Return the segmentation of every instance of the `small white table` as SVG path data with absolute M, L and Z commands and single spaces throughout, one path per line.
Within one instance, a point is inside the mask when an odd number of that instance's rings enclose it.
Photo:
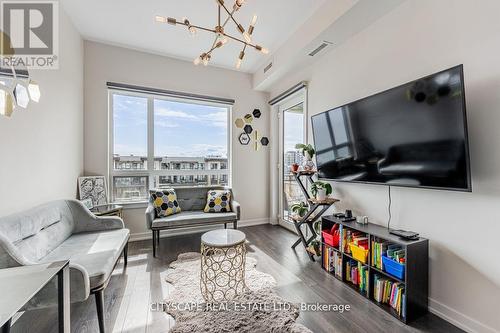
M 218 302 L 230 300 L 247 289 L 245 282 L 245 272 L 246 250 L 245 242 L 246 238 L 245 234 L 239 230 L 229 229 L 222 229 L 208 232 L 202 235 L 201 240 L 201 269 L 200 286 L 202 294 L 206 302 Z

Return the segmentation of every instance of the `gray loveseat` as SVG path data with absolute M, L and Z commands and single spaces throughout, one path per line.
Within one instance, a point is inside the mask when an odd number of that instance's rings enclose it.
M 66 260 L 70 260 L 70 291 L 71 302 L 85 301 L 91 293 L 95 294 L 100 331 L 104 333 L 103 291 L 119 258 L 123 252 L 126 266 L 127 260 L 127 248 L 129 237 L 129 230 L 124 228 L 123 221 L 118 217 L 97 217 L 88 210 L 81 202 L 74 200 L 59 200 L 29 209 L 23 212 L 0 218 L 0 268 L 4 268 Z M 32 306 L 44 306 L 47 300 L 37 299 Z
M 156 257 L 157 247 L 159 246 L 160 230 L 183 228 L 206 225 L 223 224 L 226 229 L 228 223 L 232 223 L 234 228 L 237 229 L 237 222 L 240 218 L 240 204 L 234 200 L 234 196 L 230 188 L 222 186 L 209 186 L 205 187 L 175 188 L 178 203 L 181 209 L 180 213 L 160 218 L 157 215 L 150 196 L 148 206 L 145 213 L 147 226 L 152 232 L 153 252 L 153 256 Z M 230 204 L 231 208 L 231 212 L 223 213 L 205 213 L 204 210 L 207 200 L 207 192 L 212 189 L 219 190 L 226 189 L 231 191 L 231 199 Z

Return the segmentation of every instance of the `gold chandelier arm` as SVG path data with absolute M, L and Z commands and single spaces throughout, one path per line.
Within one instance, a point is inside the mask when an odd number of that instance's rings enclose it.
M 215 33 L 217 32 L 213 29 L 211 29 L 207 28 L 192 24 L 189 25 L 183 22 L 178 21 L 177 24 L 185 26 L 190 26 L 195 28 L 198 29 L 209 32 Z
M 226 34 L 224 33 L 223 35 L 233 40 L 241 43 L 247 46 L 249 46 L 259 51 L 260 51 L 256 44 L 248 43 L 247 42 L 239 38 L 231 36 L 232 35 Z M 192 27 L 205 31 L 213 33 L 218 33 L 213 29 L 205 28 L 203 27 L 191 24 Z M 181 25 L 188 26 L 188 25 L 182 22 L 177 22 L 177 24 Z M 210 52 L 213 51 L 214 48 L 213 47 L 210 51 Z
M 234 12 L 234 9 L 233 11 L 229 11 L 223 2 L 220 6 L 222 6 L 229 16 L 230 20 L 231 18 L 235 24 L 238 28 L 239 29 L 241 29 L 242 26 L 237 22 L 233 16 Z
M 246 45 L 244 46 L 249 46 L 251 47 L 256 48 L 256 45 L 249 43 L 248 43 L 245 41 L 236 37 L 230 36 L 232 35 L 225 34 L 223 35 L 231 39 L 241 43 L 244 44 Z
M 231 17 L 229 15 L 224 22 L 222 26 L 224 28 L 227 24 L 229 21 Z M 234 13 L 234 9 L 233 12 L 231 13 Z
M 219 4 L 218 6 L 218 19 L 217 23 L 219 27 L 221 24 L 221 8 Z
M 215 35 L 214 41 L 212 45 L 211 50 L 213 50 L 214 49 L 217 42 L 218 37 L 219 36 Z

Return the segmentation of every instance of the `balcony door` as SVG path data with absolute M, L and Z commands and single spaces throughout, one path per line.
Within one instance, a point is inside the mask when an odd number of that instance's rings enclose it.
M 279 182 L 280 186 L 279 193 L 279 203 L 278 220 L 281 225 L 286 228 L 295 231 L 291 218 L 292 215 L 291 206 L 296 203 L 304 202 L 305 198 L 294 178 L 291 172 L 291 168 L 294 163 L 302 164 L 303 157 L 300 151 L 294 148 L 296 144 L 306 142 L 307 134 L 306 136 L 307 122 L 305 96 L 305 92 L 299 92 L 279 105 L 279 115 L 278 113 L 279 123 L 280 140 L 279 147 Z

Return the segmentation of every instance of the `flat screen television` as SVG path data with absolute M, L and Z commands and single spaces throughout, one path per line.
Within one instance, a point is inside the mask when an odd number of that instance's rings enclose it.
M 460 65 L 325 112 L 315 115 L 311 117 L 319 178 L 336 181 L 355 182 L 464 191 L 472 191 L 470 172 L 463 67 Z

